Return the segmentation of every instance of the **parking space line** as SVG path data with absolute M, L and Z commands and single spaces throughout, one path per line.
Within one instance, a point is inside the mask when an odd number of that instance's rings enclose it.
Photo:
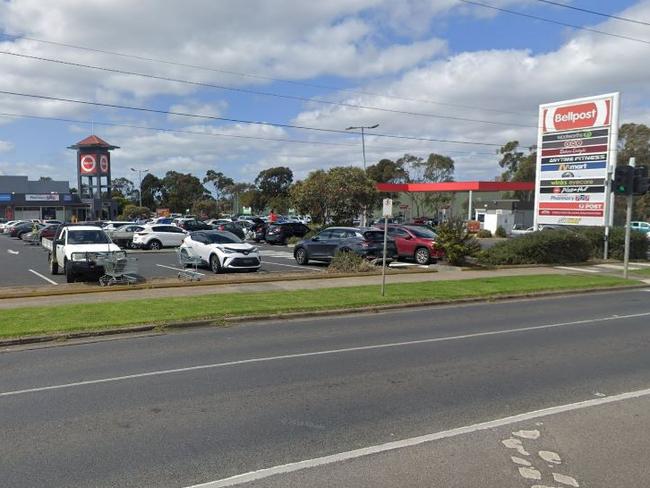
M 53 285 L 58 285 L 58 283 L 39 273 L 32 269 L 29 269 L 28 271 L 39 277 Z
M 557 266 L 554 268 L 564 270 L 581 272 L 592 273 L 598 273 L 599 271 L 591 269 L 583 268 L 568 267 L 562 266 Z
M 9 249 L 6 251 L 10 254 L 14 255 L 18 255 L 19 253 L 19 251 L 15 251 L 11 249 Z
M 178 271 L 188 271 L 189 269 L 190 268 L 183 269 L 175 267 L 160 264 L 156 264 L 156 266 L 173 270 Z M 197 274 L 199 274 L 203 276 L 205 276 L 205 274 L 197 271 Z

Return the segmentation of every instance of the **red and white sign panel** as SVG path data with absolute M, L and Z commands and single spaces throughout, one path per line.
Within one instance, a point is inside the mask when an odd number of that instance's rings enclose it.
M 89 175 L 97 173 L 97 163 L 96 156 L 92 154 L 81 154 L 79 161 L 79 170 L 82 175 Z
M 618 120 L 618 93 L 541 105 L 539 119 L 535 205 L 535 226 L 552 225 L 605 226 L 607 221 L 607 208 L 610 192 L 608 172 L 615 159 L 616 142 L 615 137 Z
M 100 155 L 100 170 L 102 174 L 107 174 L 109 171 L 109 160 L 108 156 L 103 154 L 104 155 Z

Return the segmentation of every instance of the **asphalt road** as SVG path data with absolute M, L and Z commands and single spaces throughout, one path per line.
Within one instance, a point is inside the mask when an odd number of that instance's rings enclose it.
M 616 394 L 650 387 L 650 293 L 644 289 L 555 298 L 420 309 L 376 314 L 251 324 L 227 328 L 210 328 L 25 350 L 11 349 L 0 352 L 0 487 L 186 487 L 260 469 L 374 446 L 583 400 L 610 398 Z M 641 399 L 543 418 L 530 418 L 520 423 L 460 434 L 451 438 L 263 479 L 249 486 L 471 486 L 532 487 L 536 472 L 519 470 L 511 456 L 533 460 L 545 486 L 575 486 L 553 483 L 553 473 L 578 479 L 581 486 L 647 486 L 648 463 L 633 461 L 648 458 L 648 401 Z M 540 463 L 536 453 L 550 451 L 561 457 L 564 464 Z M 538 438 L 518 438 L 516 429 L 538 430 Z M 528 455 L 516 452 L 517 442 Z
M 47 285 L 62 284 L 66 283 L 65 276 L 61 275 L 51 275 L 48 268 L 47 253 L 40 246 L 31 246 L 18 239 L 0 234 L 0 286 Z M 127 251 L 138 259 L 138 273 L 146 279 L 157 278 L 176 278 L 180 267 L 173 249 L 166 249 L 160 252 L 144 251 Z M 306 266 L 298 266 L 294 259 L 290 248 L 265 244 L 259 245 L 262 256 L 262 266 L 259 272 L 267 273 L 303 272 L 308 273 L 321 272 L 325 266 L 316 263 L 312 263 Z M 198 271 L 209 276 L 211 271 L 205 268 Z

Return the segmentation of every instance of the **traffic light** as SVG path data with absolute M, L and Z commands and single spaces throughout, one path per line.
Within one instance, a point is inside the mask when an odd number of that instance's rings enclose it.
M 633 194 L 639 196 L 643 195 L 648 192 L 649 186 L 648 172 L 648 168 L 644 166 L 634 168 Z
M 633 191 L 635 175 L 635 168 L 628 165 L 622 165 L 615 168 L 613 187 L 614 193 L 618 195 L 632 195 Z

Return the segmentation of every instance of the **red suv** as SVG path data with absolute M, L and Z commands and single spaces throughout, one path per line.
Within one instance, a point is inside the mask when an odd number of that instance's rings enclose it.
M 436 243 L 437 235 L 433 231 L 426 227 L 413 225 L 402 225 L 388 224 L 388 234 L 395 242 L 399 257 L 404 258 L 411 258 L 421 265 L 426 265 L 436 261 L 444 256 L 444 252 Z M 383 225 L 378 225 L 378 227 L 383 229 Z

